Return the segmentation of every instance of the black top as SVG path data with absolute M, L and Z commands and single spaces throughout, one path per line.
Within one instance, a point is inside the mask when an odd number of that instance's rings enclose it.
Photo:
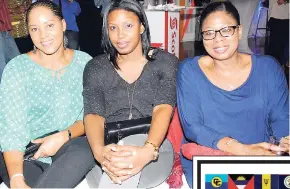
M 105 118 L 107 122 L 111 122 L 127 120 L 129 117 L 130 110 L 129 101 L 132 101 L 132 95 L 133 93 L 132 114 L 132 119 L 137 119 L 143 117 L 147 117 L 152 115 L 153 108 L 157 105 L 162 104 L 168 104 L 175 107 L 176 99 L 176 73 L 178 65 L 178 59 L 173 55 L 158 49 L 155 49 L 152 55 L 153 61 L 149 61 L 144 67 L 140 77 L 132 84 L 127 83 L 116 71 L 105 55 L 101 55 L 96 57 L 87 63 L 84 72 L 83 80 L 84 89 L 83 93 L 84 101 L 84 117 L 88 114 L 96 114 Z

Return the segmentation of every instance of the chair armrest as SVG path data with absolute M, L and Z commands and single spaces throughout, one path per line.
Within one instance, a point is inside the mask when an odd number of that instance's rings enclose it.
M 182 152 L 183 156 L 190 160 L 192 160 L 192 157 L 195 156 L 228 156 L 232 155 L 232 154 L 218 150 L 211 148 L 207 147 L 194 143 L 188 143 L 183 145 L 182 146 Z

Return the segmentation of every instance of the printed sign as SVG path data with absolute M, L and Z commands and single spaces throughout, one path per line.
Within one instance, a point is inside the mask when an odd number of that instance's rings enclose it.
M 193 157 L 193 189 L 290 189 L 290 157 L 282 156 L 273 157 L 257 156 L 242 157 L 236 156 L 202 156 L 198 157 Z
M 168 12 L 168 23 L 169 21 L 168 28 L 168 37 L 167 41 L 168 45 L 168 52 L 169 52 L 174 55 L 178 57 L 179 55 L 179 14 L 180 16 L 179 12 Z

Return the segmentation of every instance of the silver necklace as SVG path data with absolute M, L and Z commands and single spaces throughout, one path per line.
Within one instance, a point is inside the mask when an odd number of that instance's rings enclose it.
M 126 84 L 128 97 L 129 109 L 129 114 L 128 119 L 131 120 L 133 116 L 132 113 L 133 102 L 135 89 L 136 88 L 137 80 L 136 80 L 134 84 L 131 96 L 131 99 L 130 97 L 129 86 L 128 88 L 129 84 L 127 82 Z
M 144 67 L 143 69 L 140 76 L 139 76 L 135 82 L 133 87 L 131 97 L 130 96 L 129 85 L 126 81 L 127 94 L 128 96 L 129 110 L 129 114 L 128 119 L 131 120 L 133 116 L 132 113 L 133 104 L 134 96 L 136 85 L 138 81 L 139 78 L 142 74 L 144 70 Z M 144 63 L 146 60 L 146 59 L 142 61 L 143 65 Z

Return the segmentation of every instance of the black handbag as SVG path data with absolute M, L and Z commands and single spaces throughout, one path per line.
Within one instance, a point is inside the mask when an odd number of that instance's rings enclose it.
M 42 144 L 36 143 L 34 143 L 30 142 L 26 147 L 26 149 L 24 153 L 24 160 L 27 160 L 34 156 L 34 155 L 40 146 Z M 51 132 L 37 138 L 37 139 L 47 137 L 45 136 L 49 136 L 58 132 L 60 131 L 54 131 L 52 132 Z
M 149 131 L 151 124 L 152 117 L 145 117 L 147 118 L 142 118 L 129 120 L 106 123 L 105 122 L 104 135 L 104 141 L 105 145 L 111 144 L 113 143 L 117 144 L 121 139 L 131 135 L 138 134 L 147 134 Z

